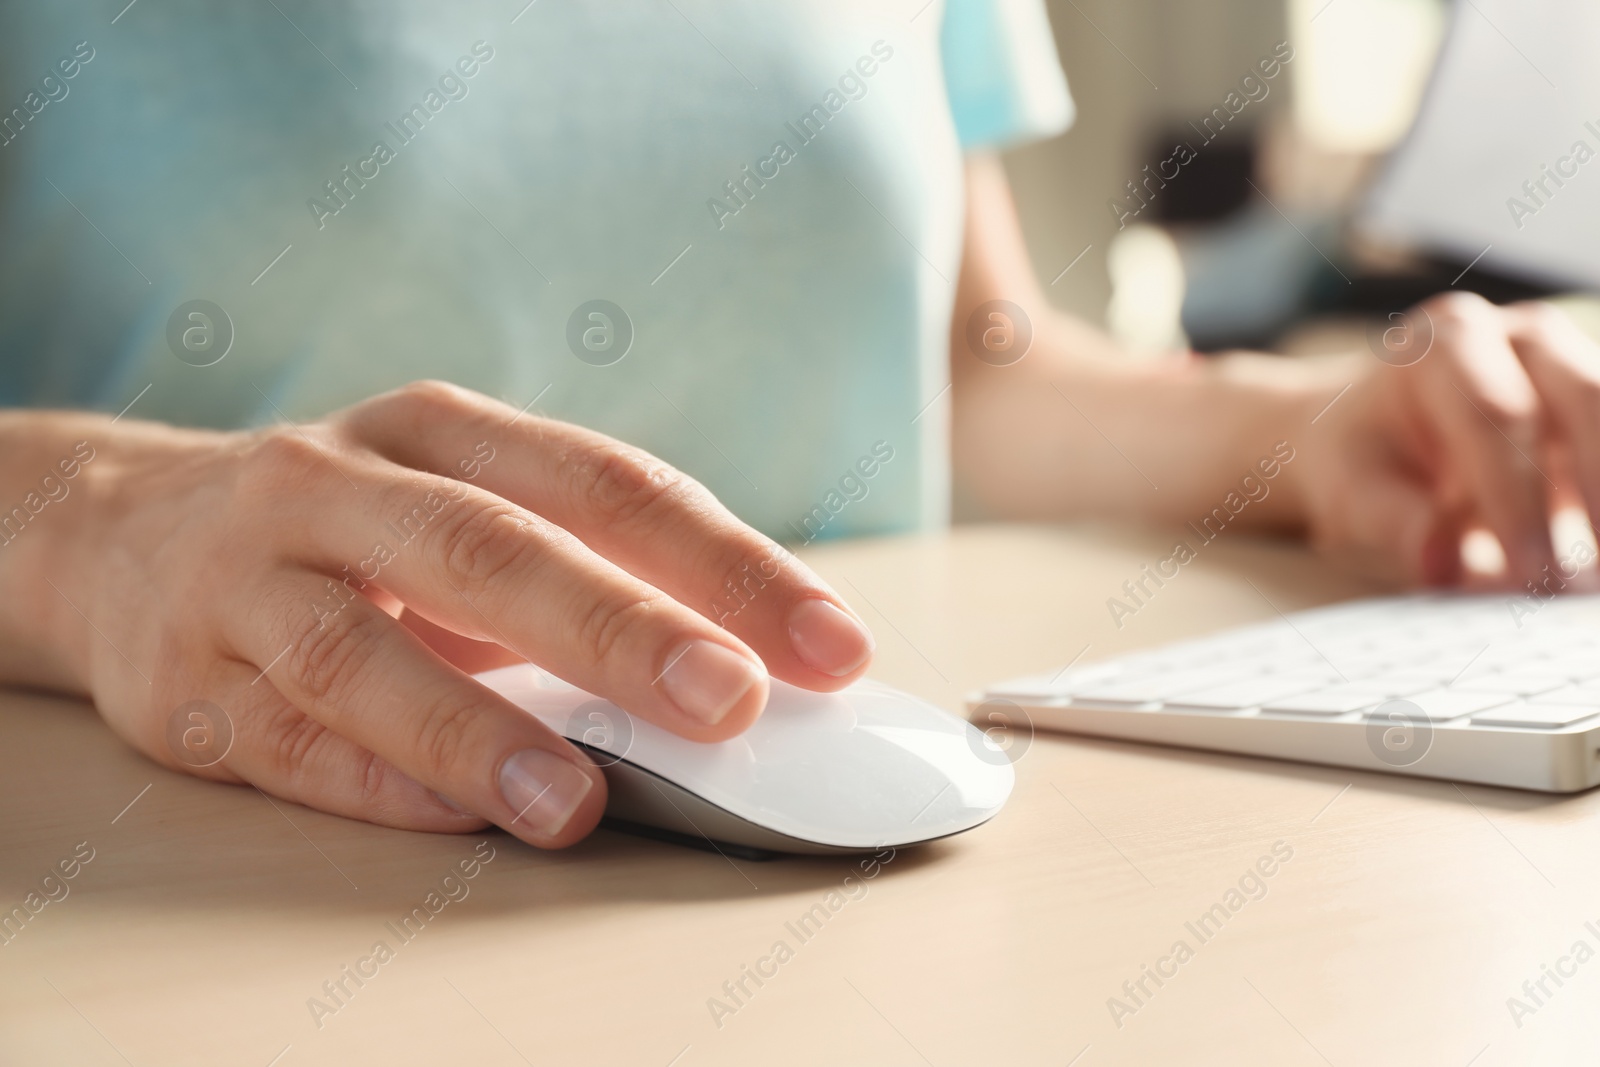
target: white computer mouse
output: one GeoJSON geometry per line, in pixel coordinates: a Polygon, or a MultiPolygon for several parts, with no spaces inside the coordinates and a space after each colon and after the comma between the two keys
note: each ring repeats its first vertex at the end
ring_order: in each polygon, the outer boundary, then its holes
{"type": "Polygon", "coordinates": [[[1015,773],[1004,751],[971,724],[924,701],[875,682],[860,681],[834,694],[813,693],[774,679],[767,707],[754,725],[738,737],[712,745],[685,740],[526,664],[486,672],[475,676],[581,747],[605,770],[609,788],[607,819],[688,844],[711,845],[751,853],[847,853],[918,844],[965,831],[986,822],[1000,810],[1012,791],[1015,773]]]}

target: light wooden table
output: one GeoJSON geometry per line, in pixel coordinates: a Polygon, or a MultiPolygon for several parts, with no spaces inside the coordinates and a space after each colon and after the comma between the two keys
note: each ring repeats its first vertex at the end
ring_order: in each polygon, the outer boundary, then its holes
{"type": "MultiPolygon", "coordinates": [[[[83,841],[94,856],[0,953],[0,1062],[7,1065],[618,1064],[689,1067],[714,1064],[1077,1064],[1490,1065],[1596,1062],[1600,959],[1561,962],[1578,940],[1600,950],[1600,795],[1561,798],[1041,734],[1020,754],[1014,800],[983,829],[891,860],[871,879],[853,881],[824,925],[803,942],[787,927],[860,870],[847,859],[744,863],[604,832],[564,854],[541,854],[498,833],[452,838],[380,829],[162,771],[122,746],[85,706],[36,695],[0,694],[0,907],[10,908],[83,841]],[[495,858],[409,943],[390,928],[485,839],[495,858]],[[1188,928],[1282,844],[1264,891],[1203,941],[1188,928]],[[307,1002],[384,940],[393,951],[336,1012],[315,1021],[307,1002]],[[1547,964],[1573,973],[1517,1019],[1506,1003],[1547,964]],[[745,998],[724,993],[781,940],[792,952],[745,998]],[[1134,1001],[1123,989],[1150,965],[1171,974],[1134,1001]],[[711,997],[737,1009],[714,1021],[711,997]],[[1138,1010],[1114,1019],[1110,997],[1138,1010]],[[1181,939],[1191,954],[1161,962],[1181,939]]],[[[1104,600],[1171,542],[1160,534],[1086,528],[999,528],[816,548],[805,554],[874,624],[881,653],[873,675],[954,709],[970,686],[1063,662],[1089,644],[1088,659],[1274,613],[1372,591],[1293,548],[1228,538],[1209,547],[1119,632],[1104,600]]]]}

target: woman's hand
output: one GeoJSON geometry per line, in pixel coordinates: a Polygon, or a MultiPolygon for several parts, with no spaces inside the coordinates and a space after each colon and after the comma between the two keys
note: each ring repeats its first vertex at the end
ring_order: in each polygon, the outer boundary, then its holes
{"type": "Polygon", "coordinates": [[[1452,294],[1433,298],[1411,311],[1373,346],[1381,357],[1359,372],[1350,390],[1317,415],[1339,392],[1339,383],[1311,397],[1295,441],[1303,455],[1295,467],[1312,539],[1325,549],[1364,557],[1411,581],[1440,585],[1462,579],[1461,541],[1465,530],[1482,527],[1492,532],[1505,550],[1507,585],[1563,583],[1575,570],[1566,545],[1558,562],[1552,544],[1550,519],[1557,506],[1581,501],[1592,520],[1600,520],[1600,348],[1555,307],[1537,302],[1497,307],[1472,294],[1452,294]]]}
{"type": "Polygon", "coordinates": [[[227,435],[67,416],[95,454],[75,478],[78,497],[52,506],[0,552],[0,590],[12,595],[11,620],[36,617],[40,662],[57,662],[122,737],[162,764],[214,779],[251,784],[285,799],[386,825],[432,831],[469,831],[492,821],[537,846],[563,847],[585,836],[602,816],[607,788],[598,769],[562,738],[463,671],[523,658],[681,736],[709,742],[736,736],[763,711],[771,675],[816,690],[838,689],[863,673],[873,646],[869,632],[807,567],[732,516],[702,486],[645,453],[579,427],[527,415],[468,391],[430,381],[378,397],[314,424],[227,435]],[[235,735],[221,762],[195,769],[169,741],[170,721],[192,700],[223,708],[235,735]]]}

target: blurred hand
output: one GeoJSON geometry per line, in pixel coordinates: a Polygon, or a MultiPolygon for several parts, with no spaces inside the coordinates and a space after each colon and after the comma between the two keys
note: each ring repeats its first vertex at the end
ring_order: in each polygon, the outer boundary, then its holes
{"type": "Polygon", "coordinates": [[[66,536],[51,540],[42,570],[73,611],[40,586],[52,637],[111,726],[138,749],[168,766],[218,780],[250,783],[282,798],[386,825],[432,831],[468,831],[493,822],[537,846],[562,847],[588,834],[603,813],[606,790],[600,770],[560,737],[465,673],[523,658],[672,732],[704,742],[729,738],[748,727],[764,708],[771,675],[811,689],[836,690],[863,674],[872,648],[870,635],[829,588],[788,553],[737,520],[700,485],[645,453],[579,427],[531,416],[454,386],[420,382],[313,423],[238,435],[182,431],[153,424],[102,424],[79,518],[66,536]],[[197,699],[224,708],[235,730],[231,749],[215,766],[192,768],[167,740],[175,709],[197,699]]]}
{"type": "MultiPolygon", "coordinates": [[[[1447,294],[1430,299],[1408,313],[1407,335],[1395,339],[1393,365],[1377,361],[1296,442],[1305,441],[1298,477],[1313,541],[1325,550],[1356,555],[1406,580],[1440,585],[1462,579],[1461,537],[1470,529],[1483,527],[1495,535],[1506,553],[1506,584],[1541,583],[1556,564],[1549,521],[1556,506],[1582,501],[1593,521],[1600,516],[1600,348],[1556,308],[1539,302],[1497,307],[1472,294],[1447,294]]],[[[1318,409],[1335,395],[1330,391],[1315,401],[1318,409]]]]}

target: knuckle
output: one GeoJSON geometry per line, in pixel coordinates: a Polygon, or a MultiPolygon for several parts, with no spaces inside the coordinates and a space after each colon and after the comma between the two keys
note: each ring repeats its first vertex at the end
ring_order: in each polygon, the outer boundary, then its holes
{"type": "Polygon", "coordinates": [[[477,708],[456,693],[431,702],[419,719],[410,749],[418,762],[418,768],[424,776],[434,781],[447,781],[459,775],[464,755],[469,749],[473,727],[477,719],[477,708]]]}
{"type": "MultiPolygon", "coordinates": [[[[320,788],[329,768],[317,764],[327,756],[322,750],[337,736],[327,726],[305,714],[291,704],[279,702],[276,707],[261,713],[260,742],[270,766],[288,782],[297,784],[314,780],[313,787],[320,788]]],[[[339,771],[342,776],[348,769],[348,780],[355,785],[357,802],[362,810],[369,810],[388,792],[393,767],[370,750],[356,746],[347,746],[353,750],[348,768],[341,764],[339,771]]]]}
{"type": "Polygon", "coordinates": [[[286,660],[288,672],[298,688],[315,704],[336,703],[361,683],[366,664],[372,660],[374,643],[382,638],[379,620],[365,611],[340,611],[336,614],[301,610],[289,624],[290,648],[286,660]]]}
{"type": "Polygon", "coordinates": [[[242,467],[242,488],[256,499],[276,499],[275,494],[293,494],[321,483],[325,474],[326,455],[307,437],[303,429],[275,427],[255,434],[244,449],[242,467]]]}
{"type": "Polygon", "coordinates": [[[1463,325],[1479,322],[1496,312],[1496,307],[1477,293],[1456,291],[1433,295],[1418,306],[1437,322],[1447,325],[1463,325]]]}
{"type": "Polygon", "coordinates": [[[536,540],[527,536],[529,526],[517,506],[507,503],[492,503],[460,510],[458,518],[441,528],[439,536],[442,542],[440,558],[448,579],[456,589],[472,596],[486,592],[499,578],[518,567],[536,563],[536,540]]]}
{"type": "Polygon", "coordinates": [[[1537,436],[1537,413],[1533,403],[1526,403],[1499,390],[1480,390],[1474,401],[1491,426],[1520,446],[1528,444],[1537,436]]]}
{"type": "Polygon", "coordinates": [[[355,782],[363,808],[374,805],[385,798],[395,774],[395,766],[370,749],[362,749],[357,754],[355,766],[355,782]]]}
{"type": "Polygon", "coordinates": [[[597,598],[580,621],[576,631],[579,648],[594,664],[606,664],[624,644],[659,617],[662,605],[660,596],[642,594],[635,597],[618,599],[609,597],[597,598]]]}
{"type": "Polygon", "coordinates": [[[363,810],[369,810],[386,799],[394,769],[390,763],[370,750],[361,748],[356,756],[356,763],[352,770],[353,780],[357,787],[357,796],[363,810]]]}
{"type": "Polygon", "coordinates": [[[1590,417],[1600,406],[1600,348],[1561,307],[1543,301],[1530,301],[1514,306],[1520,319],[1518,331],[1522,337],[1532,341],[1539,347],[1544,365],[1558,369],[1559,389],[1549,390],[1552,405],[1590,417]]]}
{"type": "Polygon", "coordinates": [[[483,412],[486,398],[465,388],[438,379],[421,379],[412,381],[353,406],[343,420],[346,430],[358,440],[380,428],[390,435],[401,430],[419,440],[439,434],[441,425],[468,421],[483,412]]]}
{"type": "Polygon", "coordinates": [[[378,399],[396,403],[431,414],[459,414],[478,408],[478,395],[460,386],[439,379],[419,379],[403,385],[378,399]]]}
{"type": "Polygon", "coordinates": [[[1554,305],[1544,301],[1532,301],[1516,305],[1516,309],[1532,332],[1543,337],[1564,337],[1572,326],[1571,320],[1564,311],[1554,305]]]}
{"type": "Polygon", "coordinates": [[[699,485],[668,464],[642,451],[613,443],[602,448],[579,464],[575,473],[575,492],[602,512],[609,522],[620,524],[629,523],[693,494],[699,485]]]}
{"type": "Polygon", "coordinates": [[[292,779],[298,776],[307,766],[311,755],[327,734],[327,727],[306,715],[293,706],[285,703],[268,713],[260,728],[263,746],[275,769],[292,779]]]}

